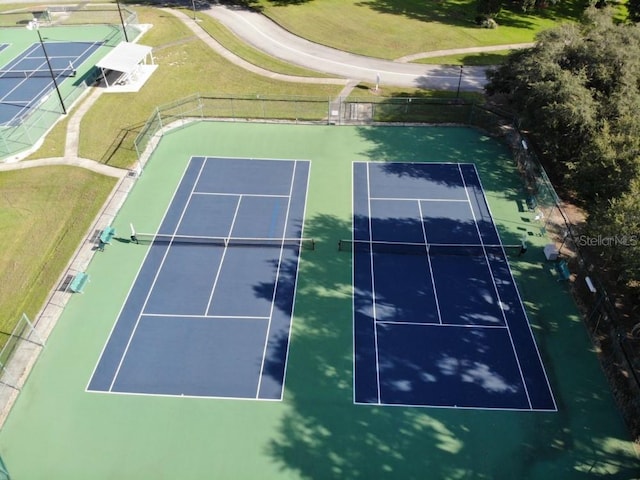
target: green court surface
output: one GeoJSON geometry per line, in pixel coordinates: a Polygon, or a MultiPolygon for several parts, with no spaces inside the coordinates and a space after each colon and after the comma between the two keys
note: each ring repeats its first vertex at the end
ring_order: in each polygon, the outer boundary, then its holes
{"type": "Polygon", "coordinates": [[[61,479],[120,479],[533,479],[638,478],[639,463],[583,325],[563,283],[559,283],[544,262],[542,246],[546,243],[531,213],[522,211],[524,196],[507,148],[477,131],[460,127],[350,127],[200,122],[166,134],[115,221],[116,237],[103,253],[96,254],[88,270],[91,279],[82,295],[75,295],[66,308],[0,434],[0,453],[14,480],[61,479]],[[511,261],[559,409],[555,413],[363,406],[353,405],[352,378],[351,254],[337,251],[336,240],[351,237],[351,162],[364,160],[379,161],[475,162],[504,243],[512,243],[527,232],[531,246],[526,256],[511,261]],[[316,249],[302,254],[283,402],[268,402],[88,393],[84,391],[147,248],[127,243],[130,221],[141,231],[155,231],[191,155],[263,158],[308,159],[312,161],[304,235],[316,239],[316,249]]]}

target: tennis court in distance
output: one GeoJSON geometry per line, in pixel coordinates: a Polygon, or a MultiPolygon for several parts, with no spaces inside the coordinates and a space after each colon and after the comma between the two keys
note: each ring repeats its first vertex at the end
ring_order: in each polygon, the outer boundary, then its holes
{"type": "MultiPolygon", "coordinates": [[[[193,157],[190,162],[124,306],[87,390],[101,392],[278,400],[282,398],[298,263],[310,162],[193,157]],[[294,275],[285,277],[279,273],[285,268],[294,275]]],[[[134,246],[141,235],[132,236],[134,246]]]]}
{"type": "Polygon", "coordinates": [[[502,244],[488,207],[474,164],[354,163],[354,230],[353,234],[355,379],[354,395],[356,403],[526,410],[556,410],[554,399],[502,244]]]}
{"type": "MultiPolygon", "coordinates": [[[[41,44],[35,42],[0,70],[0,124],[13,126],[19,124],[22,118],[28,115],[31,109],[39,105],[54,90],[54,83],[41,44]]],[[[45,42],[45,46],[56,81],[60,83],[71,77],[79,66],[101,46],[103,42],[45,42]]]]}

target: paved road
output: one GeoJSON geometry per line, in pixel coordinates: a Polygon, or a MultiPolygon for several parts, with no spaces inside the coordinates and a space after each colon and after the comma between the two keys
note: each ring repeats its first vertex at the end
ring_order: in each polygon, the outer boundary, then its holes
{"type": "Polygon", "coordinates": [[[487,67],[465,67],[410,64],[379,59],[348,53],[314,43],[290,33],[259,13],[220,5],[215,5],[205,12],[221,22],[245,42],[270,55],[294,64],[325,73],[375,84],[379,77],[381,85],[447,90],[456,90],[460,81],[460,89],[468,91],[481,91],[486,81],[485,72],[487,67]]]}

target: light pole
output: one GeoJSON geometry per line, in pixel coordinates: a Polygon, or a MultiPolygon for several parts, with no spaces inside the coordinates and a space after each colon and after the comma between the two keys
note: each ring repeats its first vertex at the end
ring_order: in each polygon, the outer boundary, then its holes
{"type": "Polygon", "coordinates": [[[459,97],[461,87],[461,83],[463,74],[463,65],[460,65],[459,79],[457,87],[456,98],[457,100],[459,97]]]}
{"type": "Polygon", "coordinates": [[[39,26],[38,21],[34,20],[27,23],[27,29],[31,30],[35,30],[37,32],[41,47],[43,51],[48,68],[62,109],[63,114],[67,115],[67,113],[63,99],[57,83],[56,78],[51,65],[44,43],[43,39],[39,31],[39,26]]]}
{"type": "Polygon", "coordinates": [[[129,42],[125,24],[123,18],[119,0],[116,0],[117,6],[118,11],[121,22],[121,23],[123,30],[124,37],[126,42],[129,42]]]}

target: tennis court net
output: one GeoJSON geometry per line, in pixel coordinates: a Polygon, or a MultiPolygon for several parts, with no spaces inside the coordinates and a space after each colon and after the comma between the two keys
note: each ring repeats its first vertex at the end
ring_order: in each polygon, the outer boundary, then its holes
{"type": "MultiPolygon", "coordinates": [[[[40,69],[38,70],[0,70],[0,78],[42,78],[40,77],[48,78],[52,78],[52,73],[47,69],[40,69]]],[[[58,70],[53,70],[53,76],[57,78],[60,77],[73,77],[77,74],[75,69],[69,68],[70,69],[58,70]]]]}
{"type": "Polygon", "coordinates": [[[488,254],[502,254],[503,248],[506,254],[523,254],[526,250],[526,244],[514,245],[492,244],[436,244],[382,241],[350,240],[339,240],[337,248],[341,251],[372,253],[401,254],[414,255],[425,255],[480,256],[488,254]]]}
{"type": "Polygon", "coordinates": [[[209,245],[227,247],[264,247],[287,248],[298,248],[304,250],[315,250],[315,240],[311,238],[283,238],[235,237],[192,236],[180,235],[171,235],[140,233],[137,233],[131,237],[131,242],[142,244],[176,244],[209,245]]]}

